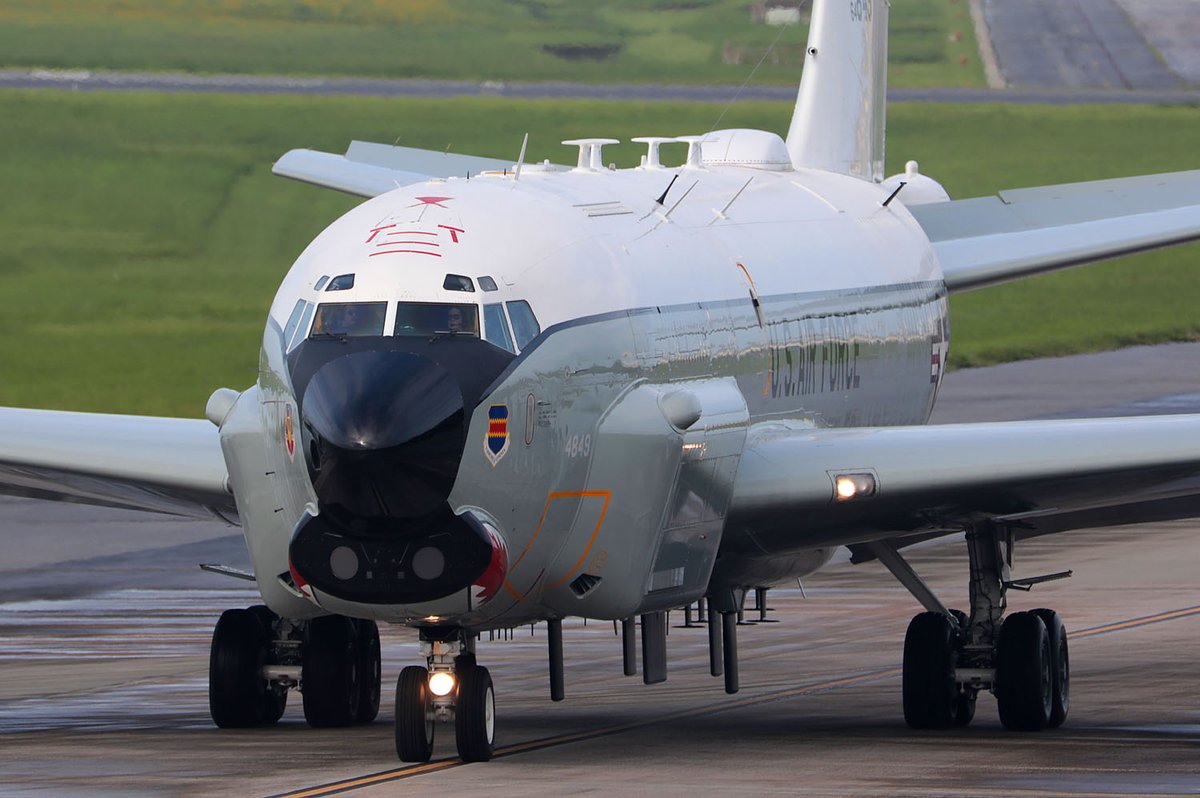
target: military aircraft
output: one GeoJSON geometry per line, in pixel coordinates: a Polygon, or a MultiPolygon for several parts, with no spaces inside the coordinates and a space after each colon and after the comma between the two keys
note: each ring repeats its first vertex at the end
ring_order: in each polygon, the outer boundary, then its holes
{"type": "Polygon", "coordinates": [[[903,715],[914,728],[968,724],[981,690],[994,692],[1004,726],[1022,731],[1058,726],[1069,711],[1069,660],[1063,620],[1051,609],[1005,615],[1006,593],[1061,574],[1019,578],[1010,572],[1015,544],[1028,537],[1075,528],[1200,515],[1200,415],[926,426],[946,366],[949,294],[1127,253],[1200,239],[1200,171],[1020,190],[956,202],[913,164],[892,179],[883,175],[887,3],[879,0],[816,0],[798,98],[788,135],[741,129],[686,136],[645,136],[645,159],[634,169],[605,166],[602,138],[578,139],[575,166],[501,161],[356,142],[342,155],[296,150],[276,162],[275,173],[367,197],[312,241],[282,281],[265,326],[256,385],[212,393],[204,421],[10,409],[0,410],[0,483],[12,494],[226,518],[242,526],[254,568],[254,578],[265,605],[225,611],[214,630],[210,666],[210,712],[218,727],[268,726],[280,718],[289,690],[300,690],[307,722],[321,728],[370,722],[379,712],[381,672],[378,621],[416,627],[426,664],[400,671],[395,702],[397,753],[408,762],[430,758],[435,724],[452,721],[461,758],[489,760],[496,730],[493,680],[474,654],[479,633],[546,621],[552,699],[563,696],[561,619],[572,616],[621,622],[627,674],[635,670],[639,627],[644,681],[666,679],[665,610],[706,602],[712,671],[737,691],[736,616],[750,592],[810,574],[846,546],[856,561],[878,558],[926,609],[911,621],[903,648],[903,715]],[[966,533],[971,606],[964,612],[945,607],[902,556],[911,542],[966,533]],[[665,166],[660,150],[678,143],[682,165],[665,166]]]}

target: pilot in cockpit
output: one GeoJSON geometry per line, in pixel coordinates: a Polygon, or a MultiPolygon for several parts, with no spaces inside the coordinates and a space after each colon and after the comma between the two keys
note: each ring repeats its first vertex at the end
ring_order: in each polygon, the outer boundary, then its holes
{"type": "Polygon", "coordinates": [[[464,316],[461,308],[457,306],[451,306],[447,312],[447,329],[451,332],[464,332],[464,316]]]}

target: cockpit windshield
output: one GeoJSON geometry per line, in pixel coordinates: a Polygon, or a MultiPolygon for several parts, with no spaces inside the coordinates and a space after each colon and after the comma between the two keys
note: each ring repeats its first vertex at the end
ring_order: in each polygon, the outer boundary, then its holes
{"type": "Polygon", "coordinates": [[[398,336],[426,336],[449,333],[462,334],[479,337],[479,324],[477,306],[473,304],[413,303],[400,302],[397,307],[397,311],[394,334],[398,336]]]}
{"type": "Polygon", "coordinates": [[[368,303],[321,303],[317,308],[310,336],[327,335],[350,336],[383,336],[387,302],[370,302],[368,303]]]}

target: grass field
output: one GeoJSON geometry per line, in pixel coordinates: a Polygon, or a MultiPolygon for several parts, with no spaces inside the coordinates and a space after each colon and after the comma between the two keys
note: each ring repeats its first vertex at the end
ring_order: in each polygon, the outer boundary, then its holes
{"type": "MultiPolygon", "coordinates": [[[[568,80],[594,82],[742,83],[781,29],[752,21],[746,0],[611,0],[597,4],[572,0],[264,0],[5,0],[0,6],[0,66],[134,70],[166,70],[489,80],[568,80]]],[[[894,86],[984,85],[966,0],[895,0],[892,13],[891,60],[894,86]]],[[[798,27],[787,29],[755,78],[758,83],[795,83],[807,32],[798,27]]]]}
{"type": "MultiPolygon", "coordinates": [[[[0,91],[0,272],[5,310],[0,316],[0,404],[196,416],[215,387],[252,384],[265,315],[274,291],[296,254],[330,221],[355,200],[269,175],[272,160],[294,145],[339,151],[355,137],[512,158],[526,129],[531,132],[530,159],[574,157],[558,140],[578,136],[700,132],[709,129],[720,108],[703,104],[506,101],[443,101],[86,93],[0,91]]],[[[890,172],[912,157],[958,197],[990,193],[1000,188],[1197,167],[1200,117],[1195,108],[898,105],[892,109],[889,126],[890,172]]],[[[954,297],[952,365],[970,364],[1200,336],[1200,249],[1193,245],[954,297]]],[[[743,103],[730,110],[722,124],[783,130],[791,109],[781,104],[743,103]]],[[[626,144],[604,151],[621,165],[635,164],[641,146],[626,144]]]]}

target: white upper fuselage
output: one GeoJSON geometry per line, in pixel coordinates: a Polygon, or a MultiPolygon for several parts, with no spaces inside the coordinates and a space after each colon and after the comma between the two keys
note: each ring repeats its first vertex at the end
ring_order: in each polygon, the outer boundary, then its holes
{"type": "Polygon", "coordinates": [[[383,300],[450,302],[524,299],[531,304],[543,329],[572,319],[631,308],[746,297],[749,273],[760,296],[849,289],[941,279],[926,237],[899,202],[882,208],[886,193],[879,186],[854,178],[813,171],[778,171],[728,166],[695,168],[552,171],[526,166],[520,176],[490,174],[411,185],[369,200],[340,218],[310,244],[282,283],[271,314],[282,326],[298,298],[317,299],[311,289],[320,277],[356,273],[355,288],[324,298],[341,302],[383,300]],[[500,293],[471,295],[442,289],[446,274],[494,277],[500,293]],[[675,178],[662,206],[655,203],[675,178]]]}

